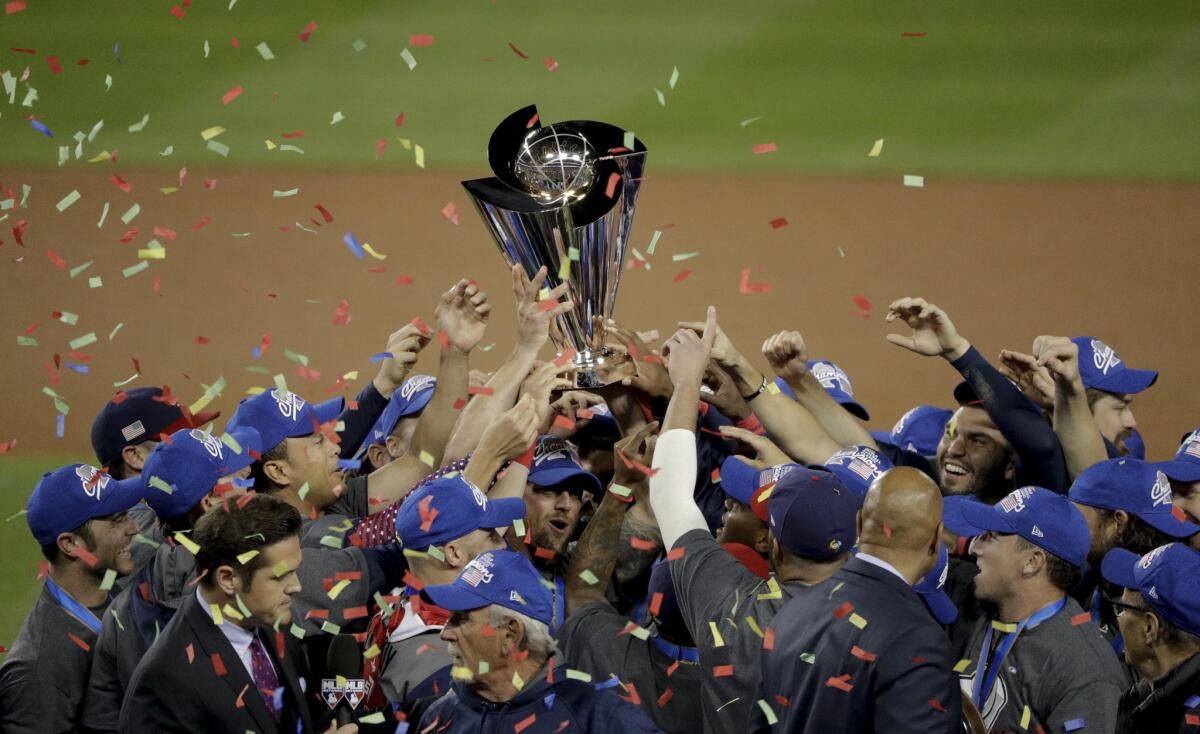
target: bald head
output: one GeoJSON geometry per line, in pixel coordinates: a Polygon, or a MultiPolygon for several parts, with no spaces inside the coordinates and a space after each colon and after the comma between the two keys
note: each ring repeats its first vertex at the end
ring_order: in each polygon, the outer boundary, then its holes
{"type": "Polygon", "coordinates": [[[871,484],[860,514],[859,544],[889,549],[895,552],[923,554],[928,550],[931,540],[936,538],[940,528],[942,516],[942,497],[938,486],[925,474],[911,467],[896,467],[886,472],[871,484]]]}

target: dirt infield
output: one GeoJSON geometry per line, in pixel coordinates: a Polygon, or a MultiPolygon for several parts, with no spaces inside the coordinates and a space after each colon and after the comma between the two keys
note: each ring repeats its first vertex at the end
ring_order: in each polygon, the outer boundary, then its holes
{"type": "MultiPolygon", "coordinates": [[[[130,385],[165,384],[189,403],[221,375],[228,383],[217,403],[228,414],[246,389],[284,371],[292,388],[318,399],[344,372],[359,370],[358,387],[374,372],[367,358],[383,349],[388,332],[419,314],[430,321],[435,297],[460,275],[477,278],[493,295],[498,309],[488,341],[506,345],[513,329],[506,271],[453,174],[390,176],[345,173],[189,172],[180,191],[165,196],[159,189],[180,185],[177,171],[128,171],[102,163],[84,171],[5,171],[0,182],[20,200],[22,183],[32,186],[27,208],[0,212],[0,298],[8,339],[0,369],[5,398],[0,407],[0,440],[18,439],[21,454],[86,453],[91,416],[139,363],[143,374],[130,385]],[[54,368],[61,382],[53,386],[47,368],[56,353],[71,362],[69,341],[94,332],[97,342],[78,350],[91,359],[88,374],[54,368]],[[175,230],[176,240],[158,235],[168,254],[127,279],[121,270],[137,264],[156,226],[175,230]],[[55,408],[42,387],[51,385],[70,405],[63,439],[55,439],[55,408]],[[387,259],[355,259],[341,240],[350,231],[387,259]],[[300,376],[284,349],[307,356],[313,380],[300,376]],[[17,338],[36,322],[36,346],[17,346],[17,338]],[[350,324],[331,323],[341,301],[349,302],[350,324]],[[74,189],[82,198],[60,213],[55,206],[74,189]],[[51,317],[55,310],[79,315],[74,327],[51,317]],[[272,342],[263,359],[251,358],[266,333],[272,342]],[[115,171],[133,187],[127,194],[109,179],[115,171]],[[136,201],[142,209],[127,225],[120,218],[136,201]],[[112,204],[103,228],[96,226],[105,202],[112,204]],[[20,246],[11,229],[27,219],[20,246]],[[119,240],[134,225],[140,229],[126,245],[119,240]],[[72,280],[69,269],[94,261],[72,280]],[[89,288],[91,276],[102,277],[103,287],[89,288]],[[247,365],[262,365],[270,374],[250,372],[247,365]],[[443,214],[454,203],[458,222],[443,214]],[[315,204],[333,215],[327,225],[315,204]]],[[[717,305],[722,323],[749,354],[776,329],[801,329],[813,355],[835,359],[849,372],[875,427],[886,428],[906,409],[921,402],[948,404],[955,375],[948,366],[907,354],[885,342],[882,309],[895,297],[920,294],[947,308],[962,332],[991,357],[1002,347],[1027,348],[1036,334],[1094,334],[1110,342],[1131,365],[1161,370],[1160,382],[1135,404],[1152,458],[1171,453],[1181,432],[1200,423],[1200,336],[1191,302],[1200,268],[1200,187],[1087,183],[998,183],[927,181],[924,188],[905,187],[898,181],[710,178],[647,178],[631,243],[644,253],[655,229],[663,231],[648,270],[626,271],[616,316],[631,327],[669,329],[677,319],[701,318],[705,304],[717,305]],[[769,293],[739,293],[742,269],[750,267],[750,281],[769,284],[769,293]],[[856,294],[875,305],[870,319],[858,314],[856,294]],[[672,255],[700,254],[676,263],[672,255]]],[[[500,363],[503,345],[477,359],[485,369],[500,363]]]]}

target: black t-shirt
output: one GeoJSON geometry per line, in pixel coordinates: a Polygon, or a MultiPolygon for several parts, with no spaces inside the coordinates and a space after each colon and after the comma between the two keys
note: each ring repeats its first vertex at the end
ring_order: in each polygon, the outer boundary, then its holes
{"type": "Polygon", "coordinates": [[[345,536],[353,527],[354,519],[366,517],[370,514],[367,476],[356,476],[345,481],[345,490],[337,500],[326,508],[324,515],[315,519],[305,518],[301,533],[301,547],[323,547],[335,549],[345,547],[345,536]]]}

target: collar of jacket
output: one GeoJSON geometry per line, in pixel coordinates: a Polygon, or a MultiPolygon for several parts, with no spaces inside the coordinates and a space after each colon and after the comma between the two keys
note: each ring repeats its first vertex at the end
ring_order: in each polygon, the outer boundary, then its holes
{"type": "Polygon", "coordinates": [[[537,672],[513,698],[506,701],[498,702],[491,701],[482,697],[462,682],[455,680],[453,687],[460,702],[477,711],[499,711],[511,709],[517,709],[535,702],[540,702],[563,677],[553,668],[558,659],[557,653],[543,664],[537,672]]]}

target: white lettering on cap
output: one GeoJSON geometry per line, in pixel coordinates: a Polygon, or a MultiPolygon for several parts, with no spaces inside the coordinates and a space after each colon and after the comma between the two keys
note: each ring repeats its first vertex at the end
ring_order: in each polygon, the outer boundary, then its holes
{"type": "Polygon", "coordinates": [[[200,443],[212,457],[219,459],[223,458],[222,444],[218,439],[209,433],[201,429],[192,429],[188,434],[192,439],[200,443]]]}
{"type": "Polygon", "coordinates": [[[76,468],[76,474],[79,478],[81,482],[81,486],[86,495],[100,501],[102,492],[106,487],[110,480],[109,475],[96,469],[97,468],[87,465],[82,465],[76,468]]]}
{"type": "Polygon", "coordinates": [[[279,390],[274,390],[270,393],[276,402],[282,416],[295,420],[298,414],[305,404],[304,400],[294,393],[288,392],[281,393],[279,390]]]}
{"type": "Polygon", "coordinates": [[[1001,500],[999,504],[1000,508],[1006,513],[1017,512],[1022,512],[1025,508],[1024,502],[1033,494],[1034,490],[1032,487],[1024,487],[1014,491],[1001,500]]]}
{"type": "Polygon", "coordinates": [[[488,584],[494,579],[491,569],[494,564],[494,555],[489,552],[478,556],[466,566],[459,577],[464,582],[476,589],[481,583],[488,584]]]}
{"type": "Polygon", "coordinates": [[[1121,364],[1121,360],[1117,356],[1114,350],[1102,341],[1096,339],[1092,339],[1090,345],[1093,352],[1093,365],[1105,375],[1108,375],[1108,370],[1121,364]]]}
{"type": "Polygon", "coordinates": [[[1156,471],[1156,480],[1150,491],[1152,506],[1156,507],[1160,505],[1172,505],[1173,497],[1172,491],[1168,477],[1161,471],[1156,471]]]}
{"type": "Polygon", "coordinates": [[[418,375],[407,380],[401,387],[401,397],[408,401],[418,391],[435,382],[436,382],[436,377],[428,375],[418,375]]]}
{"type": "Polygon", "coordinates": [[[840,368],[829,363],[817,363],[811,370],[813,375],[825,389],[838,389],[850,396],[853,396],[851,383],[846,373],[840,368]]]}
{"type": "Polygon", "coordinates": [[[1158,556],[1162,554],[1172,544],[1168,544],[1154,549],[1142,556],[1138,563],[1138,567],[1143,570],[1147,569],[1154,563],[1158,556]]]}

